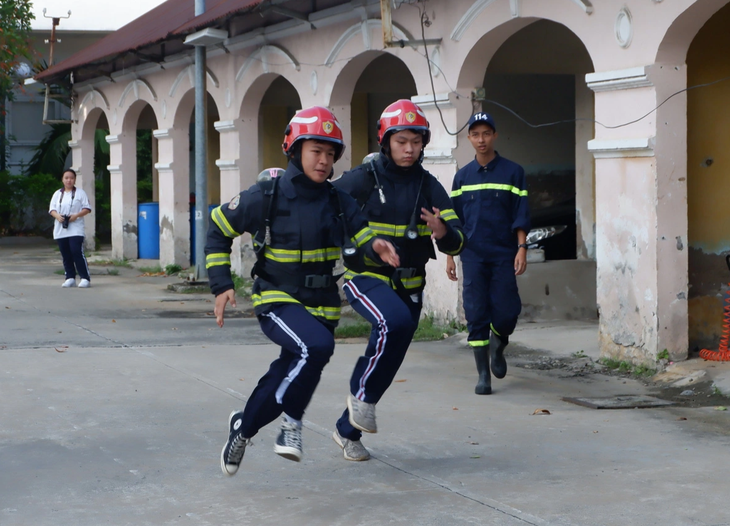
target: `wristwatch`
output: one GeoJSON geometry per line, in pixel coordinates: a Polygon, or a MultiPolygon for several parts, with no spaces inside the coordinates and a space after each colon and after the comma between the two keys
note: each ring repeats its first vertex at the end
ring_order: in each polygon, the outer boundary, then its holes
{"type": "Polygon", "coordinates": [[[528,245],[523,243],[524,244],[518,244],[518,249],[520,248],[524,248],[527,249],[528,247],[528,245]]]}

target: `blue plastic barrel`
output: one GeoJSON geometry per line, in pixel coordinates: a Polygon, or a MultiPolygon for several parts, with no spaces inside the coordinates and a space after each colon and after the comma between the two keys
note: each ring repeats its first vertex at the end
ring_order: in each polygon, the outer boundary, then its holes
{"type": "Polygon", "coordinates": [[[159,240],[160,236],[159,221],[159,203],[154,202],[142,203],[138,205],[138,259],[159,259],[160,255],[160,247],[159,240]]]}
{"type": "MultiPolygon", "coordinates": [[[[190,208],[190,255],[191,266],[195,264],[195,227],[194,221],[195,209],[195,205],[191,203],[190,208]]],[[[210,213],[217,207],[221,205],[217,204],[212,204],[208,206],[209,222],[210,220],[210,213]]]]}

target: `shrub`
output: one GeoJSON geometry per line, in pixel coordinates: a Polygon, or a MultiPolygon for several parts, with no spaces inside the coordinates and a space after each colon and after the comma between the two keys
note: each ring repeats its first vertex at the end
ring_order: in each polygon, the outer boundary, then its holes
{"type": "Polygon", "coordinates": [[[4,172],[0,172],[0,234],[9,235],[21,233],[28,234],[41,234],[50,235],[53,228],[53,221],[48,214],[48,207],[53,194],[61,188],[61,183],[57,177],[49,174],[41,173],[24,176],[14,176],[4,172]]]}

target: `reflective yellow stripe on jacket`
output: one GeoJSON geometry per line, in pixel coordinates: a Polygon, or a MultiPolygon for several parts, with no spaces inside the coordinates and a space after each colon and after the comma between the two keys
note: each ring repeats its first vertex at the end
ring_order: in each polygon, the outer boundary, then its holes
{"type": "Polygon", "coordinates": [[[277,262],[286,263],[305,263],[331,261],[335,261],[339,259],[341,250],[337,247],[330,247],[322,249],[299,251],[301,250],[278,249],[267,246],[264,253],[266,258],[277,262]]]}
{"type": "Polygon", "coordinates": [[[369,227],[365,227],[358,232],[355,236],[351,238],[352,242],[358,247],[362,246],[375,236],[373,230],[369,227]]]}
{"type": "MultiPolygon", "coordinates": [[[[410,225],[398,225],[374,222],[370,222],[370,227],[375,234],[376,235],[381,235],[393,237],[404,237],[409,226],[410,225]]],[[[418,232],[419,236],[430,236],[432,232],[428,226],[418,224],[418,232]]]]}
{"type": "MultiPolygon", "coordinates": [[[[263,291],[259,294],[253,294],[252,299],[254,308],[266,304],[287,303],[302,304],[300,302],[285,292],[272,290],[263,291]]],[[[330,307],[324,306],[312,307],[303,305],[308,312],[314,316],[325,318],[325,319],[335,321],[340,319],[340,307],[330,307]]]]}
{"type": "Polygon", "coordinates": [[[235,238],[241,235],[241,234],[235,231],[230,224],[223,213],[220,206],[211,211],[211,217],[214,222],[225,236],[231,238],[235,238]]]}
{"type": "Polygon", "coordinates": [[[214,253],[206,255],[206,269],[216,266],[224,265],[231,266],[230,254],[224,253],[214,253]]]}
{"type": "Polygon", "coordinates": [[[469,185],[465,185],[458,189],[451,192],[451,196],[452,198],[460,196],[465,192],[484,190],[499,190],[511,192],[521,197],[527,197],[528,193],[528,190],[522,190],[512,185],[493,183],[482,183],[484,184],[469,185]]]}

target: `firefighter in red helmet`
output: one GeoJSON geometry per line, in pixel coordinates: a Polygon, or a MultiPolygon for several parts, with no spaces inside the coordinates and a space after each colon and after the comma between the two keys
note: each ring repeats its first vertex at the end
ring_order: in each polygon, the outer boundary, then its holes
{"type": "Polygon", "coordinates": [[[376,235],[383,236],[396,245],[400,261],[400,266],[371,268],[357,262],[347,266],[344,289],[351,306],[373,325],[365,354],[358,359],[352,374],[344,412],[337,422],[333,438],[343,450],[345,459],[357,461],[369,459],[369,453],[360,441],[362,432],[376,433],[375,406],[392,382],[405,356],[419,321],[426,275],[425,267],[429,259],[435,259],[434,241],[441,252],[454,255],[462,251],[464,240],[461,225],[446,191],[436,178],[423,168],[424,149],[430,139],[429,124],[422,110],[410,100],[398,100],[384,109],[377,126],[378,139],[381,149],[378,156],[369,156],[363,164],[345,174],[333,184],[354,198],[368,219],[370,227],[376,235]]]}
{"type": "Polygon", "coordinates": [[[252,234],[257,261],[252,272],[254,279],[252,296],[255,312],[264,334],[281,347],[281,353],[258,383],[242,411],[233,411],[229,417],[229,437],[221,453],[221,468],[227,476],[237,472],[247,445],[256,433],[283,413],[284,417],[274,447],[276,454],[298,462],[302,457],[301,429],[304,412],[334,349],[334,329],[340,317],[340,298],[332,271],[342,251],[354,265],[367,260],[372,265],[398,265],[398,256],[390,242],[374,235],[353,198],[329,183],[334,163],[342,154],[344,147],[341,128],[332,112],[318,106],[301,111],[291,119],[285,133],[283,149],[290,161],[286,170],[268,169],[260,174],[258,183],[212,211],[205,252],[211,290],[215,297],[215,313],[218,326],[223,326],[226,304],[235,305],[234,285],[231,276],[230,255],[233,239],[245,232],[252,234]]]}

